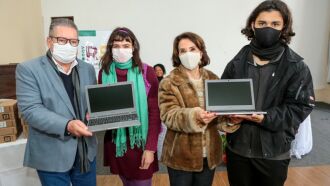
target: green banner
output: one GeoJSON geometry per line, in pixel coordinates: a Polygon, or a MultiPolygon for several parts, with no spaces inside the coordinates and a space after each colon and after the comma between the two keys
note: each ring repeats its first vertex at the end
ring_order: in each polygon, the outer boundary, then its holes
{"type": "Polygon", "coordinates": [[[79,36],[96,36],[96,31],[94,30],[79,30],[79,36]]]}

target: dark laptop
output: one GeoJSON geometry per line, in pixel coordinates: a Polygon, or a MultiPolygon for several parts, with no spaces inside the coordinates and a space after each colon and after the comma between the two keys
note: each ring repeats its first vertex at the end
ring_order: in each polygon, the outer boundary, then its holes
{"type": "Polygon", "coordinates": [[[121,82],[119,83],[110,84],[104,85],[90,85],[86,86],[86,96],[88,108],[88,112],[90,113],[90,119],[88,122],[88,127],[90,131],[102,131],[110,129],[120,128],[140,125],[137,114],[136,110],[135,99],[132,82],[121,82]]]}
{"type": "Polygon", "coordinates": [[[253,85],[252,79],[224,79],[220,80],[205,80],[205,98],[206,110],[211,112],[215,112],[219,115],[244,114],[267,114],[266,112],[260,111],[256,111],[255,108],[253,85]]]}

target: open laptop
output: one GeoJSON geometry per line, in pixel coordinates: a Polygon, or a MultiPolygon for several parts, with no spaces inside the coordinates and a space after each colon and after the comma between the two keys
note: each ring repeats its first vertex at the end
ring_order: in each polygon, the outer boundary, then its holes
{"type": "Polygon", "coordinates": [[[86,96],[88,108],[88,112],[90,113],[90,119],[87,124],[90,131],[94,132],[98,131],[102,131],[112,129],[127,127],[140,125],[137,114],[136,110],[135,99],[132,82],[122,82],[118,83],[103,85],[90,85],[86,86],[86,96]]]}
{"type": "Polygon", "coordinates": [[[245,114],[267,114],[266,112],[260,111],[256,111],[255,108],[253,85],[252,79],[224,79],[220,80],[205,80],[205,102],[207,111],[214,112],[218,115],[245,114]]]}

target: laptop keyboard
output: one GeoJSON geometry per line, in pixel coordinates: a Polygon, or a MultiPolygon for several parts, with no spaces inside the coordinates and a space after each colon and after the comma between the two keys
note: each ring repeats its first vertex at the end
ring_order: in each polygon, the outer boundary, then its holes
{"type": "Polygon", "coordinates": [[[122,122],[134,120],[137,120],[138,118],[136,113],[132,114],[124,115],[111,116],[102,118],[98,118],[90,119],[88,123],[89,126],[105,124],[110,123],[122,122]]]}

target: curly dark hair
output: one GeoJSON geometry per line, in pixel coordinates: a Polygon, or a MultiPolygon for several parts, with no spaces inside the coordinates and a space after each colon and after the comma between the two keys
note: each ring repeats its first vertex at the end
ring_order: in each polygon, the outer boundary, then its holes
{"type": "Polygon", "coordinates": [[[163,72],[163,74],[166,74],[166,72],[165,68],[163,64],[157,64],[152,67],[155,69],[157,67],[161,68],[163,72]]]}
{"type": "Polygon", "coordinates": [[[106,51],[104,55],[102,56],[100,61],[102,65],[101,70],[104,70],[108,75],[109,73],[109,68],[111,64],[113,61],[112,52],[112,48],[114,41],[126,41],[132,43],[133,49],[133,58],[132,56],[133,63],[133,67],[134,67],[138,66],[140,71],[142,71],[142,61],[141,61],[139,52],[140,50],[140,46],[138,41],[136,37],[133,32],[129,29],[125,27],[117,27],[111,34],[107,43],[106,51]]]}
{"type": "Polygon", "coordinates": [[[293,23],[291,12],[288,7],[286,3],[285,3],[280,0],[266,0],[258,5],[252,12],[248,18],[246,22],[246,26],[241,31],[242,34],[247,35],[245,36],[250,40],[254,38],[254,31],[253,31],[251,26],[253,22],[254,22],[261,12],[268,11],[279,11],[283,18],[284,24],[284,26],[281,32],[280,40],[284,43],[289,44],[291,40],[291,38],[296,34],[293,32],[292,25],[292,21],[293,23]]]}
{"type": "Polygon", "coordinates": [[[197,47],[202,53],[201,65],[200,63],[199,66],[200,68],[205,66],[209,64],[210,63],[210,59],[206,51],[205,43],[204,42],[202,38],[198,35],[194,33],[190,32],[186,32],[181,34],[176,37],[173,44],[172,63],[173,67],[177,67],[181,65],[181,62],[179,58],[179,42],[183,39],[187,39],[194,43],[197,47]]]}

